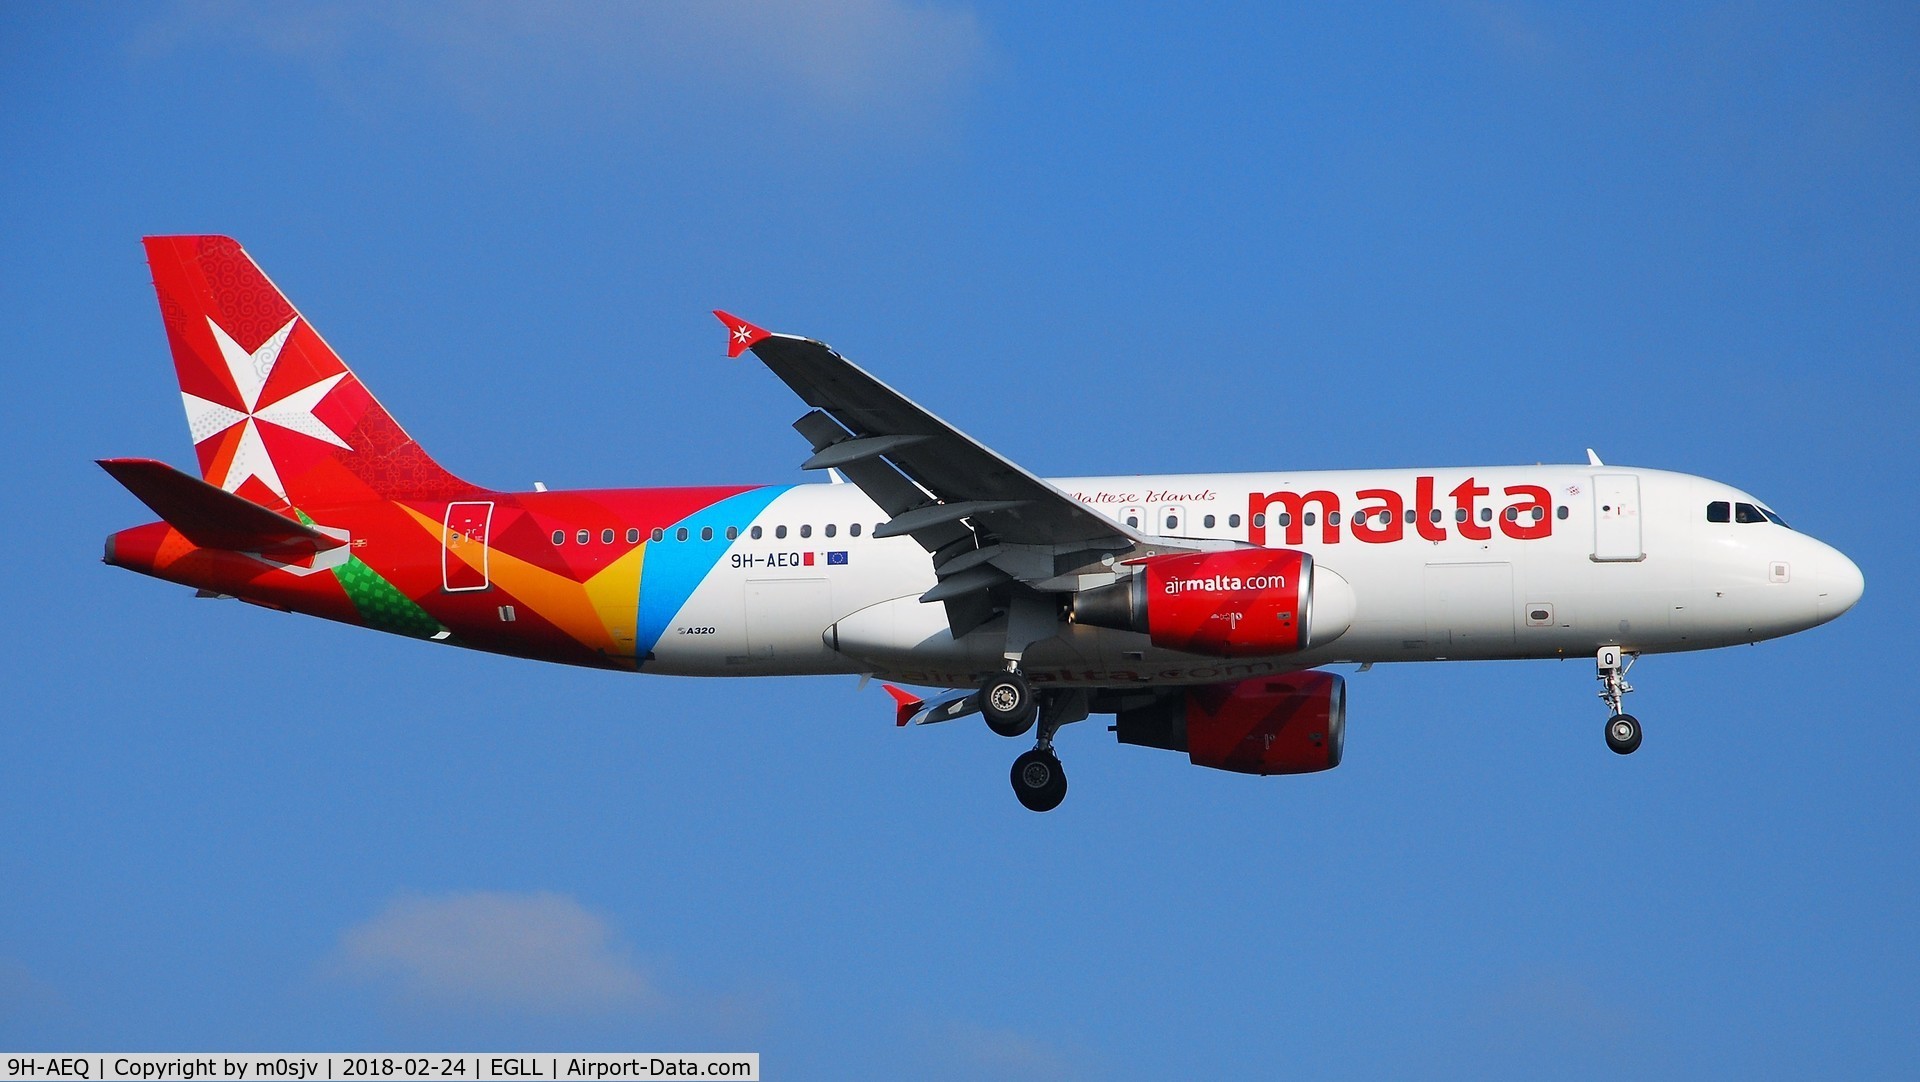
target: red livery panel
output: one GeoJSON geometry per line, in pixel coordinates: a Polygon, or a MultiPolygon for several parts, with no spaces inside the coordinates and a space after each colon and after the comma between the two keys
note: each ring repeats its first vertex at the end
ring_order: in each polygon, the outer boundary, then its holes
{"type": "Polygon", "coordinates": [[[1302,551],[1265,549],[1155,557],[1144,564],[1148,635],[1156,646],[1212,656],[1267,656],[1294,652],[1305,646],[1312,558],[1302,551]]]}
{"type": "Polygon", "coordinates": [[[1343,754],[1345,709],[1344,680],[1338,675],[1318,671],[1306,671],[1227,684],[1201,685],[1167,692],[1147,704],[1117,711],[1115,730],[1121,742],[1187,752],[1195,765],[1254,775],[1296,774],[1323,771],[1338,765],[1343,754]]]}
{"type": "MultiPolygon", "coordinates": [[[[1112,584],[1075,594],[1070,603],[1071,617],[1079,623],[1145,633],[1155,646],[1213,657],[1274,656],[1297,652],[1313,642],[1312,608],[1314,560],[1307,552],[1281,549],[1242,549],[1233,551],[1154,556],[1140,561],[1140,572],[1112,584]]],[[[1332,634],[1346,630],[1342,624],[1332,634]]]]}

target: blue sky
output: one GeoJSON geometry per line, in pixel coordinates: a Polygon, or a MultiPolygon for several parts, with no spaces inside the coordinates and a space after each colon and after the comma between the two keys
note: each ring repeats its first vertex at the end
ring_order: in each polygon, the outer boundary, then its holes
{"type": "Polygon", "coordinates": [[[1917,729],[1912,723],[1915,353],[1920,307],[1920,16],[1901,4],[1217,6],[1206,12],[852,1],[801,6],[0,6],[0,339],[13,558],[1,565],[8,709],[0,733],[0,1047],[111,1049],[759,1049],[769,1078],[1911,1077],[1920,1068],[1917,729]],[[581,672],[453,651],[219,601],[99,565],[100,538],[145,516],[91,461],[114,454],[192,461],[138,237],[201,230],[238,236],[414,435],[459,474],[502,487],[799,481],[798,403],[757,364],[726,361],[713,307],[826,340],[1013,458],[1044,474],[1579,461],[1590,444],[1610,461],[1701,473],[1751,490],[1864,567],[1866,600],[1839,623],[1754,648],[1648,659],[1634,672],[1647,746],[1628,760],[1606,753],[1589,665],[1537,663],[1386,667],[1352,677],[1347,762],[1326,775],[1261,780],[1205,771],[1079,725],[1061,734],[1074,792],[1057,813],[1030,815],[1006,791],[1013,746],[972,723],[896,732],[885,695],[847,679],[699,682],[581,672]]]}

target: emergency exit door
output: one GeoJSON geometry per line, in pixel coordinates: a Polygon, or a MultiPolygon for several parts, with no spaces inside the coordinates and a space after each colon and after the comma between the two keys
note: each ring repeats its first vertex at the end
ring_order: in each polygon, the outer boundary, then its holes
{"type": "Polygon", "coordinates": [[[449,503],[443,525],[443,587],[450,592],[485,590],[489,586],[488,537],[494,504],[490,502],[455,502],[449,503]]]}

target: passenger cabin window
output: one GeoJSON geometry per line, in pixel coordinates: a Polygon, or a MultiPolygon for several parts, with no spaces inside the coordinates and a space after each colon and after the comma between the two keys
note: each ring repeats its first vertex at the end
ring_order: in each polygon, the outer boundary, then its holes
{"type": "Polygon", "coordinates": [[[1743,502],[1735,503],[1734,513],[1736,522],[1744,524],[1766,522],[1765,518],[1754,505],[1743,502]]]}
{"type": "Polygon", "coordinates": [[[602,530],[601,537],[602,544],[613,544],[615,536],[614,529],[608,528],[602,530]]]}
{"type": "Polygon", "coordinates": [[[758,525],[753,525],[750,530],[750,537],[754,540],[760,540],[763,536],[763,528],[758,525]]]}
{"type": "Polygon", "coordinates": [[[853,537],[857,537],[861,536],[862,528],[862,523],[855,522],[849,525],[849,535],[853,537]]]}
{"type": "Polygon", "coordinates": [[[737,539],[739,535],[739,528],[736,526],[729,526],[726,530],[726,539],[730,541],[737,539]]]}
{"type": "Polygon", "coordinates": [[[787,527],[784,525],[780,525],[775,528],[775,539],[784,539],[787,535],[787,527]]]}
{"type": "Polygon", "coordinates": [[[701,528],[701,541],[711,541],[713,538],[713,530],[710,526],[701,528]]]}
{"type": "Polygon", "coordinates": [[[836,536],[837,528],[836,524],[827,524],[824,528],[824,537],[831,538],[836,536]]]}
{"type": "Polygon", "coordinates": [[[1210,514],[1203,517],[1203,527],[1207,529],[1211,529],[1215,528],[1217,520],[1215,515],[1210,514]]]}
{"type": "Polygon", "coordinates": [[[590,540],[590,531],[583,529],[577,532],[576,537],[576,542],[583,545],[588,544],[590,540]]]}
{"type": "Polygon", "coordinates": [[[640,539],[640,532],[638,528],[629,528],[626,532],[626,539],[629,544],[638,543],[640,539]]]}
{"type": "Polygon", "coordinates": [[[1134,528],[1139,528],[1139,517],[1136,515],[1128,515],[1125,521],[1127,526],[1134,528]]]}
{"type": "Polygon", "coordinates": [[[801,538],[810,538],[812,535],[812,528],[810,524],[803,524],[798,531],[801,538]]]}
{"type": "Polygon", "coordinates": [[[1228,523],[1229,527],[1237,529],[1241,524],[1241,516],[1237,514],[1233,514],[1229,516],[1228,523]]]}
{"type": "Polygon", "coordinates": [[[565,544],[565,531],[559,530],[553,531],[552,540],[556,546],[565,544]]]}
{"type": "Polygon", "coordinates": [[[1707,504],[1707,521],[1711,523],[1726,523],[1730,521],[1730,503],[1726,501],[1714,501],[1707,504]]]}
{"type": "Polygon", "coordinates": [[[1556,511],[1557,517],[1562,520],[1566,520],[1569,516],[1569,508],[1565,505],[1560,505],[1556,511]]]}
{"type": "Polygon", "coordinates": [[[689,537],[689,532],[688,528],[682,527],[675,531],[676,540],[683,542],[687,541],[689,537]]]}
{"type": "Polygon", "coordinates": [[[660,528],[654,528],[651,532],[651,540],[654,542],[659,542],[664,540],[664,530],[660,528]]]}

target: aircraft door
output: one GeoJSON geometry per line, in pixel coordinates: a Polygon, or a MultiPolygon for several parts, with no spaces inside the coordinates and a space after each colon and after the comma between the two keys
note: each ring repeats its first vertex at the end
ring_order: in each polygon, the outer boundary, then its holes
{"type": "Polygon", "coordinates": [[[810,661],[824,659],[831,653],[821,636],[832,620],[829,581],[821,579],[800,579],[751,580],[746,584],[746,632],[750,656],[754,662],[779,661],[810,661]]]}
{"type": "Polygon", "coordinates": [[[1425,604],[1429,641],[1435,649],[1449,651],[1451,656],[1495,656],[1512,651],[1515,643],[1516,609],[1512,565],[1508,563],[1483,563],[1475,564],[1427,564],[1425,571],[1425,604]]]}
{"type": "Polygon", "coordinates": [[[488,562],[490,522],[494,507],[493,502],[455,502],[449,504],[443,522],[443,588],[449,592],[486,590],[490,583],[488,562]]]}
{"type": "Polygon", "coordinates": [[[1634,562],[1644,558],[1642,539],[1638,477],[1633,474],[1603,474],[1593,476],[1593,504],[1595,535],[1592,557],[1596,562],[1634,562]]]}

